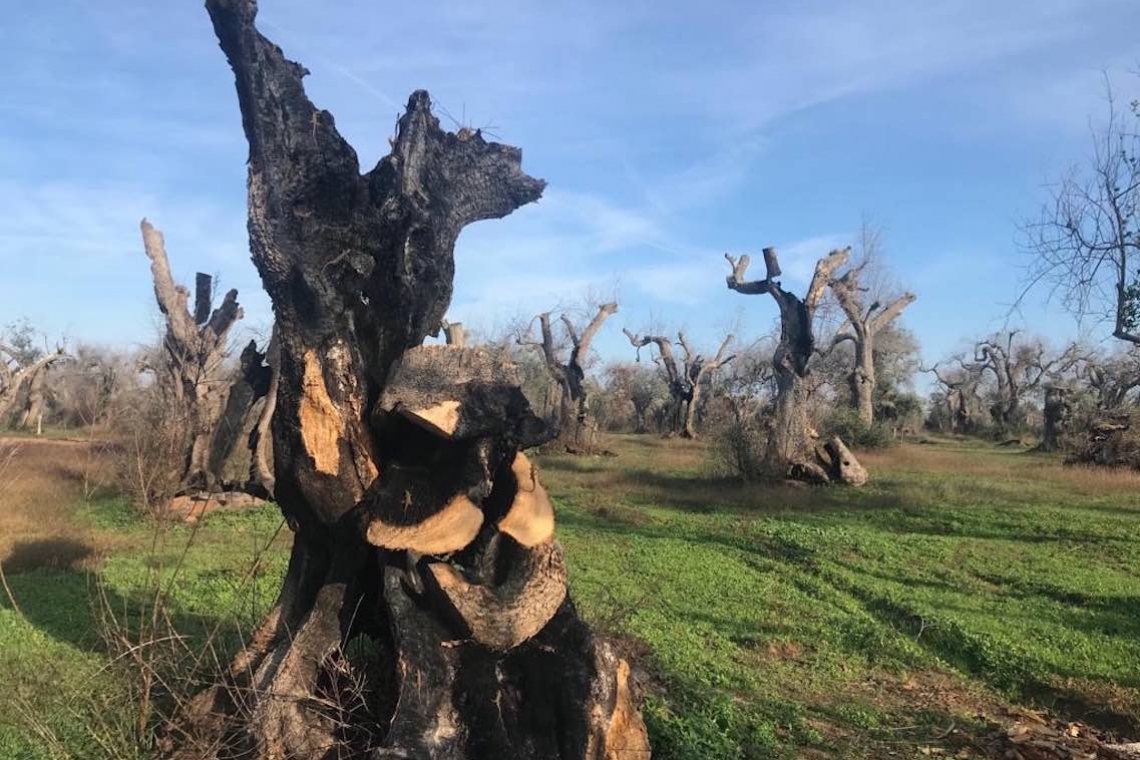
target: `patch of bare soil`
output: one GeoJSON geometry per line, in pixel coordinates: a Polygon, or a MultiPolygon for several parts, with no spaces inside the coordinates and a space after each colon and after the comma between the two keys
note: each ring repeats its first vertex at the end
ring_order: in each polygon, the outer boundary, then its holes
{"type": "Polygon", "coordinates": [[[11,572],[39,567],[78,568],[88,567],[109,547],[109,538],[100,534],[76,516],[76,505],[105,491],[111,482],[113,464],[107,448],[87,441],[72,441],[53,439],[3,438],[0,442],[0,559],[11,572]]]}
{"type": "Polygon", "coordinates": [[[1040,712],[1024,710],[1006,712],[990,719],[990,732],[973,740],[955,756],[962,757],[1006,758],[1010,760],[1140,760],[1140,743],[1120,739],[1081,722],[1073,722],[1040,712]]]}
{"type": "Polygon", "coordinates": [[[242,492],[231,492],[209,493],[203,492],[175,497],[167,508],[169,517],[188,523],[193,523],[210,513],[221,510],[233,511],[263,506],[267,501],[242,492]]]}
{"type": "MultiPolygon", "coordinates": [[[[875,758],[936,757],[969,759],[996,758],[1003,760],[1140,760],[1140,744],[1131,737],[1044,711],[1031,710],[1012,705],[991,691],[948,671],[913,672],[901,678],[885,672],[836,690],[832,695],[836,705],[852,700],[868,703],[885,715],[894,717],[870,729],[854,729],[849,725],[820,718],[809,722],[834,745],[847,748],[849,754],[875,758]]],[[[799,657],[797,649],[769,648],[768,655],[783,659],[799,657]]],[[[815,700],[828,705],[828,699],[815,700]]]]}

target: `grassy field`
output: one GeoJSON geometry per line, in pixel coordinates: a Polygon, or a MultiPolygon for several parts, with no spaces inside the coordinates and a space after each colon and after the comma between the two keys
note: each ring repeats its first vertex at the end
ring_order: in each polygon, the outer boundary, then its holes
{"type": "MultiPolygon", "coordinates": [[[[714,478],[700,443],[623,436],[611,443],[619,457],[544,457],[539,466],[559,509],[559,534],[569,553],[572,591],[585,615],[635,654],[657,758],[972,756],[975,738],[1025,707],[1043,707],[1135,739],[1140,733],[1140,476],[1067,468],[1044,456],[962,440],[906,445],[864,457],[875,480],[861,491],[744,486],[714,478]]],[[[97,621],[115,613],[118,631],[154,622],[129,614],[159,589],[170,598],[166,610],[189,650],[220,625],[227,642],[270,603],[283,568],[288,537],[274,508],[211,515],[199,526],[156,532],[119,500],[99,491],[78,443],[24,443],[0,480],[0,557],[15,601],[0,599],[0,758],[120,756],[149,729],[139,718],[128,668],[107,667],[109,643],[99,636],[97,621]]]]}

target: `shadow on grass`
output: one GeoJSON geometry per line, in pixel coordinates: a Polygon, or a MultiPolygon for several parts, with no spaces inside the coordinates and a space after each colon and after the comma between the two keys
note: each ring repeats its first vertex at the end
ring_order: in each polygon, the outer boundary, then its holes
{"type": "MultiPolygon", "coordinates": [[[[843,574],[826,573],[825,582],[858,600],[862,607],[877,620],[907,637],[938,658],[965,673],[969,673],[1018,698],[1034,702],[1060,713],[1110,731],[1134,735],[1140,732],[1140,712],[1096,691],[1123,688],[1133,689],[1140,685],[1140,679],[1116,675],[1109,681],[1089,677],[1087,673],[1045,662],[1029,649],[995,648],[988,636],[960,623],[954,613],[978,613],[972,606],[954,602],[970,593],[968,589],[873,571],[836,561],[843,574]],[[908,600],[874,590],[877,581],[899,586],[926,586],[946,594],[946,598],[935,603],[931,614],[915,607],[908,600]],[[1058,677],[1084,681],[1087,688],[1080,690],[1059,684],[1058,677]],[[871,579],[865,584],[858,582],[859,576],[871,579]]],[[[1034,585],[1031,589],[1005,585],[998,594],[1031,602],[1036,599],[1064,608],[1059,613],[1064,628],[1093,635],[1109,635],[1133,640],[1140,635],[1140,597],[1075,595],[1034,585]]],[[[1015,614],[1011,609],[1001,613],[1004,621],[1018,620],[1028,640],[1033,638],[1034,622],[1047,615],[1023,607],[1015,614]]]]}
{"type": "MultiPolygon", "coordinates": [[[[6,578],[20,613],[28,623],[54,639],[87,651],[104,651],[104,634],[136,635],[143,618],[152,611],[155,599],[154,589],[140,591],[127,597],[101,583],[97,574],[88,565],[96,556],[94,547],[64,537],[16,543],[3,565],[6,578]]],[[[225,623],[213,617],[189,614],[167,608],[162,613],[169,616],[171,630],[191,640],[225,623]]],[[[0,607],[11,608],[13,602],[4,595],[0,595],[0,607]]]]}

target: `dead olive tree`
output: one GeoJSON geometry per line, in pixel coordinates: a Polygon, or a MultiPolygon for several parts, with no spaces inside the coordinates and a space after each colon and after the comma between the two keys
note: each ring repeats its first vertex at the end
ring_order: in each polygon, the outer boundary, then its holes
{"type": "Polygon", "coordinates": [[[865,295],[868,289],[862,286],[860,278],[873,252],[878,237],[873,231],[864,230],[864,258],[860,265],[849,268],[842,276],[829,280],[829,285],[846,318],[846,323],[833,339],[832,347],[850,341],[854,348],[854,366],[848,377],[852,405],[858,412],[860,420],[867,425],[874,423],[874,392],[876,383],[875,354],[875,337],[896,320],[905,308],[916,300],[914,293],[906,292],[884,303],[877,298],[867,307],[865,295]]]}
{"type": "Polygon", "coordinates": [[[775,300],[780,312],[780,336],[772,359],[777,389],[774,417],[765,451],[765,467],[772,475],[825,483],[863,485],[867,479],[866,471],[838,436],[833,436],[821,449],[816,447],[807,409],[807,390],[811,359],[816,354],[813,323],[816,310],[835,272],[846,263],[851,249],[834,250],[818,261],[806,294],[802,299],[783,288],[776,278],[781,274],[776,251],[770,247],[763,250],[766,272],[765,280],[745,281],[751,257],[743,255],[737,259],[725,254],[732,271],[726,278],[728,288],[744,295],[769,294],[775,300]]]}
{"type": "Polygon", "coordinates": [[[958,356],[953,360],[958,363],[958,367],[942,367],[940,362],[922,371],[934,374],[937,381],[942,387],[941,401],[945,406],[945,416],[949,424],[950,432],[958,434],[974,433],[982,425],[981,416],[982,401],[978,391],[984,379],[979,365],[965,361],[964,357],[958,356]]]}
{"type": "Polygon", "coordinates": [[[975,344],[974,359],[978,372],[992,374],[995,383],[990,412],[994,425],[1000,433],[1008,433],[1023,423],[1022,404],[1027,395],[1034,393],[1047,381],[1067,371],[1080,362],[1082,357],[1077,347],[1073,345],[1051,358],[1044,344],[1038,339],[1017,339],[1019,332],[1015,330],[1003,334],[996,334],[975,344]]]}
{"type": "Polygon", "coordinates": [[[144,219],[140,224],[146,256],[150,259],[155,298],[167,325],[156,355],[146,365],[154,373],[158,391],[175,415],[177,422],[185,426],[186,452],[180,480],[184,489],[214,489],[219,485],[220,473],[215,467],[219,457],[213,453],[216,434],[226,406],[232,380],[226,361],[229,355],[229,334],[232,327],[243,315],[235,290],[228,291],[219,306],[213,307],[213,277],[202,272],[196,275],[193,311],[189,305],[190,290],[174,282],[166,250],[163,234],[144,219]]]}
{"type": "Polygon", "coordinates": [[[65,348],[60,345],[54,352],[30,351],[28,347],[0,342],[0,428],[11,422],[14,415],[18,417],[15,422],[18,427],[26,429],[40,426],[45,402],[46,375],[50,367],[57,362],[71,358],[65,348]]]}
{"type": "Polygon", "coordinates": [[[503,216],[540,197],[545,183],[523,173],[519,149],[485,141],[479,132],[443,132],[425,91],[414,92],[398,122],[390,154],[362,175],[356,154],[335,128],[331,114],[315,109],[301,85],[306,71],[257,31],[254,0],[208,0],[207,9],[234,74],[249,147],[249,226],[254,260],[274,305],[279,356],[277,406],[272,420],[277,502],[296,535],[279,599],[219,683],[194,699],[168,736],[173,757],[568,758],[641,758],[649,756],[645,728],[631,698],[629,667],[579,619],[566,591],[566,570],[549,499],[522,450],[549,438],[545,426],[529,408],[511,364],[489,349],[420,345],[440,327],[452,293],[455,240],[468,223],[503,216]]]}
{"type": "Polygon", "coordinates": [[[1077,367],[1078,380],[1093,393],[1096,409],[1104,411],[1112,411],[1137,402],[1136,390],[1140,388],[1140,348],[1130,345],[1127,350],[1104,354],[1086,353],[1077,367]]]}
{"type": "Polygon", "coordinates": [[[654,359],[664,373],[672,402],[670,413],[670,434],[692,439],[697,438],[696,419],[703,391],[714,374],[719,368],[732,361],[735,356],[727,354],[734,338],[731,334],[726,336],[715,356],[710,358],[694,352],[683,331],[678,333],[677,342],[683,353],[679,361],[673,351],[673,342],[665,336],[659,335],[640,336],[623,327],[623,332],[638,351],[638,360],[640,360],[640,349],[651,344],[656,346],[658,355],[654,359]]]}
{"type": "Polygon", "coordinates": [[[452,322],[445,319],[441,323],[441,328],[445,335],[446,345],[454,346],[462,348],[467,346],[467,332],[463,323],[459,322],[452,322]]]}
{"type": "Polygon", "coordinates": [[[1132,344],[1140,344],[1140,280],[1136,279],[1140,254],[1140,103],[1133,103],[1129,111],[1121,113],[1109,89],[1107,93],[1108,109],[1106,121],[1093,132],[1091,157],[1087,166],[1072,169],[1054,185],[1051,200],[1042,208],[1039,218],[1023,225],[1024,243],[1032,257],[1026,290],[1044,282],[1060,295],[1064,305],[1077,316],[1105,317],[1112,324],[1114,337],[1132,344]]]}
{"type": "Polygon", "coordinates": [[[547,371],[560,393],[560,405],[559,422],[561,435],[567,436],[569,442],[580,445],[587,425],[589,405],[589,394],[585,379],[585,364],[593,341],[606,319],[618,311],[618,303],[608,302],[599,305],[592,319],[581,330],[567,313],[560,314],[560,318],[571,346],[568,357],[563,360],[556,345],[550,312],[545,312],[534,317],[540,323],[541,341],[534,341],[528,331],[518,337],[520,345],[534,346],[541,350],[547,371]]]}

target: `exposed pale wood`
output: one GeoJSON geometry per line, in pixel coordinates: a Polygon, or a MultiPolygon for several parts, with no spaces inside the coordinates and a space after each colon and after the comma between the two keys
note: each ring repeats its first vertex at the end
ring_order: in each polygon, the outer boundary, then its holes
{"type": "Polygon", "coordinates": [[[534,636],[553,618],[566,596],[566,570],[561,547],[556,541],[520,551],[520,559],[512,563],[504,582],[492,587],[473,584],[445,562],[428,565],[435,581],[468,627],[474,640],[487,647],[502,651],[513,649],[534,636]]]}
{"type": "Polygon", "coordinates": [[[443,132],[425,92],[414,92],[399,120],[389,154],[362,176],[355,153],[336,131],[332,116],[313,107],[300,84],[305,71],[256,30],[252,0],[208,0],[207,9],[234,73],[249,150],[249,211],[252,254],[274,306],[279,350],[277,405],[272,421],[276,499],[295,534],[293,555],[269,644],[245,657],[251,676],[224,678],[209,702],[222,721],[190,716],[192,734],[214,749],[225,744],[249,758],[313,757],[320,751],[346,757],[585,759],[592,736],[603,737],[617,707],[616,659],[580,620],[566,594],[564,569],[551,541],[526,549],[495,527],[518,495],[511,465],[519,449],[549,439],[548,430],[531,410],[508,363],[491,351],[451,346],[421,346],[425,336],[438,334],[452,291],[454,241],[464,227],[475,220],[500,217],[540,196],[544,184],[523,173],[518,149],[485,141],[479,131],[443,132]],[[328,700],[326,686],[349,663],[341,647],[360,640],[373,649],[380,673],[366,673],[360,713],[342,710],[328,700]],[[455,423],[418,427],[404,411],[429,411],[448,401],[457,402],[455,423]],[[495,650],[472,640],[461,607],[495,650]],[[447,571],[421,554],[449,553],[447,571]],[[438,571],[453,592],[450,597],[433,582],[438,571]]]}
{"type": "Polygon", "coordinates": [[[511,537],[524,547],[533,547],[551,540],[554,534],[555,522],[553,506],[545,489],[539,481],[532,465],[523,453],[519,452],[515,457],[511,467],[512,473],[517,483],[517,492],[506,514],[498,523],[498,529],[511,537]]]}
{"type": "Polygon", "coordinates": [[[373,545],[396,550],[412,550],[421,554],[444,554],[457,551],[469,545],[477,535],[484,519],[483,511],[464,495],[457,495],[442,509],[421,522],[411,525],[388,524],[379,518],[373,518],[368,524],[367,539],[373,545]]]}

